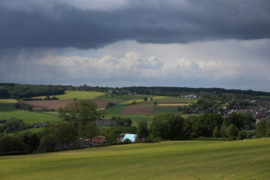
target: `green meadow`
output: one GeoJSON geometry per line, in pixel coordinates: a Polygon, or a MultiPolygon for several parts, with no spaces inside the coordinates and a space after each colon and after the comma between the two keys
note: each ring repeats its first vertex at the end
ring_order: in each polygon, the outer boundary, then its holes
{"type": "Polygon", "coordinates": [[[149,125],[152,119],[151,117],[143,114],[130,115],[128,114],[109,114],[107,115],[106,115],[105,119],[109,119],[113,117],[113,116],[118,117],[124,118],[128,119],[128,118],[132,120],[132,126],[136,126],[137,127],[139,121],[144,120],[144,119],[148,121],[148,123],[149,125]]]}
{"type": "Polygon", "coordinates": [[[16,109],[14,106],[14,105],[16,102],[16,100],[6,99],[1,99],[0,102],[0,119],[5,119],[7,120],[11,118],[11,117],[15,117],[19,119],[22,119],[25,123],[29,124],[33,124],[33,123],[49,121],[52,122],[60,121],[61,119],[60,120],[57,116],[35,112],[32,111],[32,112],[25,110],[16,109]]]}
{"type": "Polygon", "coordinates": [[[192,180],[205,179],[218,180],[222,179],[235,180],[268,180],[270,176],[270,158],[269,154],[270,146],[270,138],[264,138],[262,139],[257,139],[237,141],[168,141],[157,143],[144,143],[98,147],[92,147],[83,149],[39,154],[7,156],[0,156],[0,176],[2,180],[11,179],[19,179],[23,180],[36,179],[135,179],[175,179],[192,180]]]}
{"type": "Polygon", "coordinates": [[[156,114],[168,112],[171,113],[179,113],[178,109],[176,108],[154,108],[152,112],[152,114],[156,114]]]}
{"type": "Polygon", "coordinates": [[[190,99],[186,100],[186,101],[191,104],[193,102],[195,105],[199,99],[190,99]]]}

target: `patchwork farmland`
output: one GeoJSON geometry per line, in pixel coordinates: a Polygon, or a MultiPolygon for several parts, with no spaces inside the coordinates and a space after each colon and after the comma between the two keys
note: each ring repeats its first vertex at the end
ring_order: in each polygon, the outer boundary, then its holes
{"type": "MultiPolygon", "coordinates": [[[[66,91],[64,95],[59,95],[55,96],[60,100],[47,100],[25,101],[19,101],[18,103],[24,107],[32,106],[34,111],[31,112],[29,111],[19,109],[15,109],[14,104],[17,103],[17,100],[7,99],[9,100],[1,100],[0,103],[1,108],[0,111],[0,119],[8,119],[14,117],[21,119],[26,123],[33,123],[50,121],[51,122],[55,122],[60,121],[57,111],[59,107],[63,107],[70,102],[74,101],[74,98],[78,99],[89,99],[97,104],[99,111],[106,111],[105,119],[109,119],[114,116],[124,118],[130,118],[132,121],[134,126],[136,126],[138,121],[144,119],[148,120],[150,122],[152,116],[161,113],[167,112],[171,112],[177,114],[181,114],[177,109],[178,106],[183,106],[191,103],[181,98],[162,96],[158,96],[118,95],[112,96],[108,93],[95,92],[83,91],[66,91]],[[107,109],[104,108],[108,102],[118,103],[117,105],[107,109]],[[54,111],[43,111],[43,107],[50,110],[54,109],[54,111]],[[147,96],[148,101],[142,100],[147,96]],[[157,105],[153,104],[157,101],[157,105]]],[[[32,97],[35,98],[45,98],[45,96],[40,96],[38,97],[32,97]]],[[[185,117],[187,116],[183,115],[185,117]]]]}

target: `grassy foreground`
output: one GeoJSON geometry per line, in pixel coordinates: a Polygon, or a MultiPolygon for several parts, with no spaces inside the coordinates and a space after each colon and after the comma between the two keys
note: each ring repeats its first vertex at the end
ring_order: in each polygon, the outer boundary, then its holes
{"type": "Polygon", "coordinates": [[[238,179],[249,179],[247,180],[255,179],[260,180],[269,179],[270,175],[270,158],[269,154],[270,146],[270,137],[263,139],[259,139],[239,141],[228,141],[224,142],[214,141],[171,141],[159,143],[137,144],[113,146],[91,148],[33,155],[9,156],[4,156],[0,157],[0,175],[1,179],[183,179],[187,180],[206,179],[238,179]]]}

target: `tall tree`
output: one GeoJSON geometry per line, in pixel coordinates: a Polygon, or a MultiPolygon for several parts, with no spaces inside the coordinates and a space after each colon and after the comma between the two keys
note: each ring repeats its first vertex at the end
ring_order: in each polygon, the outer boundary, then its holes
{"type": "Polygon", "coordinates": [[[93,138],[99,133],[99,129],[96,124],[95,122],[87,122],[84,126],[80,127],[80,137],[85,138],[93,138]]]}
{"type": "Polygon", "coordinates": [[[180,116],[176,116],[172,113],[164,113],[153,117],[153,118],[152,122],[150,126],[151,132],[152,137],[159,137],[163,139],[172,139],[181,138],[183,135],[183,129],[184,119],[180,116]]]}
{"type": "Polygon", "coordinates": [[[80,101],[75,101],[71,102],[64,107],[60,107],[58,111],[59,117],[65,119],[63,120],[68,121],[73,124],[76,129],[77,131],[80,123],[83,127],[87,122],[91,122],[99,119],[105,115],[105,112],[98,112],[96,111],[97,107],[97,105],[95,102],[88,100],[78,100],[80,101]]]}
{"type": "Polygon", "coordinates": [[[193,132],[197,134],[198,136],[211,137],[213,136],[213,131],[216,126],[220,127],[223,121],[223,119],[221,115],[213,113],[209,114],[205,114],[197,118],[196,119],[193,124],[193,132]]]}
{"type": "Polygon", "coordinates": [[[147,120],[143,120],[138,122],[137,132],[137,136],[138,136],[140,140],[145,137],[148,137],[148,130],[147,126],[148,126],[147,120]]]}
{"type": "Polygon", "coordinates": [[[59,122],[58,123],[54,125],[56,135],[59,139],[62,145],[63,148],[64,146],[65,144],[68,148],[69,146],[69,144],[75,140],[77,136],[77,134],[74,127],[70,122],[61,121],[59,122]]]}
{"type": "Polygon", "coordinates": [[[36,133],[32,133],[31,131],[28,131],[24,132],[22,135],[21,133],[21,138],[22,140],[26,145],[28,152],[30,153],[34,152],[38,148],[40,144],[40,140],[36,133]]]}
{"type": "Polygon", "coordinates": [[[244,116],[240,114],[233,113],[231,114],[226,118],[224,120],[224,125],[226,126],[230,126],[228,125],[234,124],[238,129],[243,128],[245,123],[244,118],[244,116]]]}
{"type": "Polygon", "coordinates": [[[235,136],[235,138],[238,134],[238,128],[233,124],[232,124],[228,126],[226,130],[226,134],[228,137],[231,136],[235,136]]]}
{"type": "Polygon", "coordinates": [[[257,123],[256,130],[256,137],[265,137],[267,134],[267,123],[265,117],[263,120],[262,118],[258,124],[257,123]]]}
{"type": "Polygon", "coordinates": [[[220,127],[216,126],[213,131],[213,137],[216,138],[219,136],[219,128],[220,127]]]}

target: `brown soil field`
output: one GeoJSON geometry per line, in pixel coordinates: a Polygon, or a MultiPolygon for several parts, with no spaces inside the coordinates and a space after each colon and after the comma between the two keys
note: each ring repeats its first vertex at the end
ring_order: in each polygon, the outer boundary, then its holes
{"type": "MultiPolygon", "coordinates": [[[[184,101],[163,101],[161,102],[157,101],[158,103],[163,104],[190,104],[188,102],[184,101]]],[[[137,104],[154,104],[155,101],[149,101],[151,102],[148,101],[146,102],[142,102],[137,104]]]]}
{"type": "Polygon", "coordinates": [[[122,114],[151,114],[152,110],[153,112],[153,107],[127,107],[129,108],[125,108],[121,113],[122,114]]]}
{"type": "MultiPolygon", "coordinates": [[[[131,107],[149,107],[153,106],[154,108],[154,102],[156,101],[153,101],[149,102],[144,102],[128,106],[131,107]]],[[[169,102],[163,101],[165,102],[160,102],[157,104],[171,104],[169,105],[174,104],[184,104],[189,105],[189,103],[182,101],[173,102],[169,102]]],[[[179,105],[175,105],[177,106],[166,106],[167,107],[179,107],[179,105]]],[[[161,106],[159,107],[164,108],[165,106],[161,106]]],[[[155,106],[156,107],[159,105],[155,106]]]]}
{"type": "MultiPolygon", "coordinates": [[[[24,107],[31,106],[33,107],[33,110],[42,110],[44,108],[52,109],[57,110],[61,107],[63,107],[67,105],[69,103],[73,101],[74,100],[43,100],[39,101],[21,101],[18,103],[24,107]]],[[[92,99],[90,100],[96,103],[98,107],[96,108],[104,108],[108,102],[121,103],[123,102],[121,101],[108,101],[102,100],[92,99]]]]}

